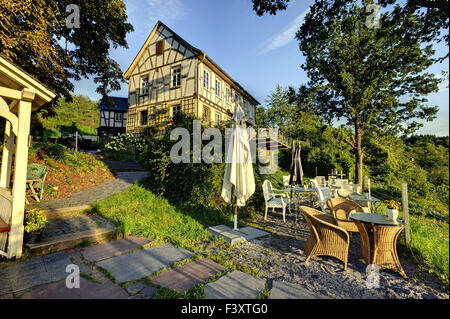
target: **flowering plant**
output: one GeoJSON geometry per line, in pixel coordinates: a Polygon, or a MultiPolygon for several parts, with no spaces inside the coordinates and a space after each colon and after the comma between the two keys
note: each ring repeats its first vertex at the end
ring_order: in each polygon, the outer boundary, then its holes
{"type": "Polygon", "coordinates": [[[391,209],[399,210],[399,208],[401,204],[400,202],[397,202],[393,200],[385,200],[384,203],[386,203],[388,208],[391,209]]]}
{"type": "Polygon", "coordinates": [[[30,209],[32,210],[27,210],[25,216],[25,231],[29,233],[29,232],[40,229],[44,228],[48,222],[46,215],[44,210],[30,209]]]}

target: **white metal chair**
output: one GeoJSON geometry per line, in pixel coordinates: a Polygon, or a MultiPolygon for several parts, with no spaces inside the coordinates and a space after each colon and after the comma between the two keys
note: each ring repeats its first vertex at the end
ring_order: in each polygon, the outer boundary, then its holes
{"type": "Polygon", "coordinates": [[[325,176],[316,176],[316,178],[315,178],[318,182],[319,186],[327,186],[325,176]]]}
{"type": "Polygon", "coordinates": [[[319,204],[323,212],[327,212],[328,208],[326,204],[326,201],[331,198],[331,193],[329,194],[324,194],[324,193],[320,187],[316,179],[312,179],[311,182],[312,186],[316,188],[319,200],[319,204]]]}
{"type": "Polygon", "coordinates": [[[286,175],[288,176],[283,176],[283,183],[284,187],[290,187],[289,181],[290,179],[290,175],[286,175]]]}
{"type": "Polygon", "coordinates": [[[267,217],[268,209],[271,208],[273,212],[275,208],[281,208],[282,210],[283,216],[283,220],[285,223],[285,217],[286,207],[289,205],[290,199],[283,196],[287,196],[284,194],[276,194],[275,195],[274,190],[278,191],[282,191],[284,190],[273,189],[272,186],[271,182],[269,180],[265,180],[262,185],[265,203],[265,213],[264,218],[266,221],[267,217]]]}

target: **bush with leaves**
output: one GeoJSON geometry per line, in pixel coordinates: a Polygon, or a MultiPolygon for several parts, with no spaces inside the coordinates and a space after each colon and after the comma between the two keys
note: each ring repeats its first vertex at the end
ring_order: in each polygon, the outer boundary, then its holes
{"type": "Polygon", "coordinates": [[[141,154],[145,152],[147,148],[148,143],[148,139],[144,136],[140,135],[128,134],[120,134],[110,139],[111,140],[104,145],[104,150],[111,152],[125,153],[130,154],[141,154]]]}
{"type": "MultiPolygon", "coordinates": [[[[213,163],[209,164],[204,162],[196,163],[192,163],[192,145],[190,151],[190,163],[173,163],[170,157],[170,149],[179,141],[174,141],[170,140],[170,131],[166,131],[161,138],[149,138],[147,150],[142,157],[142,163],[150,172],[148,180],[149,186],[153,192],[168,199],[172,203],[178,205],[186,205],[208,211],[225,214],[230,213],[231,217],[231,206],[226,204],[221,195],[225,163],[224,162],[224,153],[221,163],[213,163]]],[[[260,211],[263,206],[262,190],[261,188],[263,177],[260,176],[258,167],[254,164],[254,169],[255,181],[257,188],[245,207],[239,209],[239,213],[248,216],[256,211],[260,211]]],[[[193,117],[186,116],[174,121],[172,128],[179,127],[186,128],[192,137],[193,127],[193,117]]],[[[220,127],[222,134],[222,146],[224,150],[224,128],[230,123],[226,123],[220,127]]],[[[202,131],[207,127],[202,127],[202,131]]]]}

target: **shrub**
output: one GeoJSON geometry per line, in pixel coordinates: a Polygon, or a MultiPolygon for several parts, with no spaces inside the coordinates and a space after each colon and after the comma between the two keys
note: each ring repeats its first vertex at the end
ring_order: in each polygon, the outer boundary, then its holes
{"type": "MultiPolygon", "coordinates": [[[[150,172],[148,182],[149,186],[153,192],[169,200],[172,204],[185,205],[211,211],[222,212],[231,211],[231,207],[225,203],[221,196],[222,187],[225,163],[224,160],[225,154],[223,154],[222,163],[180,163],[176,164],[171,161],[170,155],[170,151],[173,145],[179,141],[170,141],[170,132],[166,131],[161,138],[149,138],[147,141],[147,148],[142,157],[142,163],[150,172]]],[[[254,167],[255,182],[257,186],[255,193],[250,199],[244,208],[240,208],[239,213],[246,215],[254,213],[256,210],[260,210],[263,204],[262,193],[261,184],[262,186],[262,177],[259,176],[259,170],[257,166],[254,167]]],[[[192,134],[192,121],[195,119],[191,117],[186,117],[178,120],[173,127],[184,127],[192,134]]],[[[225,127],[221,127],[223,138],[225,127]]],[[[192,162],[192,146],[190,152],[190,158],[192,162]]],[[[222,139],[222,146],[226,145],[222,139]]]]}
{"type": "Polygon", "coordinates": [[[33,143],[29,150],[29,156],[35,156],[39,155],[43,156],[45,155],[53,159],[58,160],[64,158],[68,150],[67,147],[64,146],[60,144],[53,143],[39,142],[35,142],[37,143],[33,143]]]}
{"type": "Polygon", "coordinates": [[[135,135],[131,134],[120,134],[112,138],[109,142],[105,144],[104,148],[106,151],[122,153],[135,154],[141,154],[146,151],[147,147],[147,138],[144,136],[135,135]]]}

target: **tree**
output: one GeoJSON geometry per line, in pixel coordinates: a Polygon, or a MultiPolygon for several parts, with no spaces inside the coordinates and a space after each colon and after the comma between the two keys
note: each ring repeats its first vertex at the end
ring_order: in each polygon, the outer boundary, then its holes
{"type": "MultiPolygon", "coordinates": [[[[405,16],[413,16],[415,20],[421,21],[423,28],[420,30],[415,30],[426,37],[432,35],[439,42],[443,40],[449,45],[449,36],[448,32],[449,18],[449,0],[407,0],[400,5],[396,5],[395,14],[397,19],[400,19],[405,16]],[[441,36],[442,29],[447,30],[448,31],[441,36]]],[[[274,15],[279,11],[286,10],[289,2],[289,0],[252,0],[253,8],[257,15],[261,16],[267,13],[274,15]]],[[[335,8],[347,4],[356,2],[353,0],[334,0],[335,8]]],[[[379,0],[378,5],[385,7],[385,8],[399,1],[393,0],[379,0]]],[[[444,57],[439,58],[438,60],[442,61],[449,56],[448,52],[444,57]]]]}
{"type": "Polygon", "coordinates": [[[289,92],[289,88],[285,88],[277,85],[274,91],[269,94],[265,102],[268,107],[265,114],[267,123],[269,126],[278,128],[282,135],[295,139],[307,139],[309,136],[308,132],[313,131],[322,126],[320,119],[315,115],[313,111],[307,111],[300,109],[296,102],[290,100],[289,92]]]}
{"type": "Polygon", "coordinates": [[[94,82],[98,84],[97,92],[105,96],[112,90],[120,90],[120,83],[124,82],[121,70],[117,62],[109,57],[109,48],[127,47],[126,34],[134,29],[127,21],[126,8],[122,0],[107,0],[103,1],[89,0],[0,0],[0,55],[16,64],[39,80],[57,94],[57,98],[42,108],[48,115],[52,115],[58,98],[64,97],[69,101],[74,87],[72,82],[94,75],[94,82]],[[77,13],[70,4],[76,4],[79,9],[79,27],[75,24],[66,24],[66,20],[73,23],[78,16],[71,17],[77,13]]]}
{"type": "Polygon", "coordinates": [[[396,15],[386,12],[381,15],[381,28],[370,28],[366,26],[367,14],[364,8],[373,1],[362,1],[362,6],[344,1],[343,5],[336,7],[336,2],[317,0],[305,18],[305,22],[296,36],[300,43],[300,48],[306,58],[306,63],[302,67],[308,74],[309,82],[297,90],[291,89],[291,96],[303,109],[313,109],[326,120],[344,119],[353,129],[354,136],[346,142],[352,147],[355,157],[355,175],[361,187],[363,179],[363,156],[362,139],[365,131],[395,134],[401,132],[413,132],[422,125],[417,123],[416,119],[432,120],[437,112],[437,107],[427,106],[427,99],[423,96],[437,91],[439,80],[432,74],[426,73],[427,68],[432,65],[434,51],[431,45],[422,46],[423,35],[413,32],[422,28],[422,22],[414,20],[412,15],[406,16],[399,20],[396,15]]]}
{"type": "Polygon", "coordinates": [[[270,13],[271,15],[275,15],[277,11],[281,10],[285,10],[287,8],[288,2],[291,0],[252,0],[253,6],[254,11],[260,16],[261,16],[265,13],[270,13]]]}

